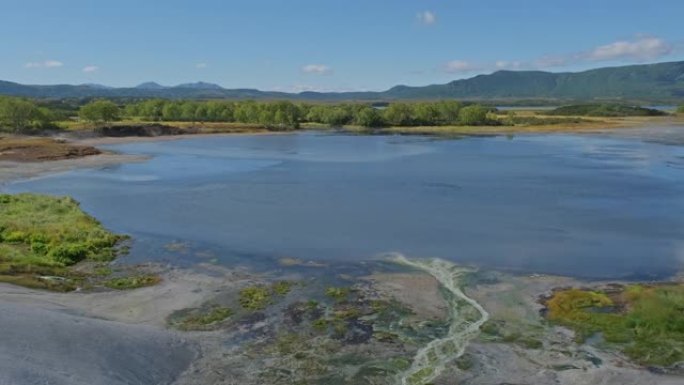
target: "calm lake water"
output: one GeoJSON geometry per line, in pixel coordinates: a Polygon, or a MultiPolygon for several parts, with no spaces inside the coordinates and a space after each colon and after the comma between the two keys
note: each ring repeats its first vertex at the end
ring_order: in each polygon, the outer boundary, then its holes
{"type": "Polygon", "coordinates": [[[82,170],[6,185],[2,189],[13,192],[26,191],[70,195],[82,202],[83,208],[101,220],[108,228],[135,236],[130,261],[161,260],[191,263],[206,260],[231,264],[238,260],[263,261],[287,255],[309,260],[361,261],[392,250],[414,257],[437,257],[488,267],[527,272],[552,273],[592,278],[660,278],[673,274],[684,265],[684,147],[616,137],[559,135],[437,140],[423,137],[351,136],[317,133],[303,133],[290,135],[205,137],[174,141],[148,142],[109,146],[120,152],[151,155],[150,161],[91,170],[82,170]],[[162,247],[172,241],[187,243],[187,247],[162,247]]]}

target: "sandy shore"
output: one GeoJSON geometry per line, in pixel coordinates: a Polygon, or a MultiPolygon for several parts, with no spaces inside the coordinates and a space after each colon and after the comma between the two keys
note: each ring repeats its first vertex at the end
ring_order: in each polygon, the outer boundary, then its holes
{"type": "Polygon", "coordinates": [[[2,342],[0,346],[0,385],[33,384],[82,385],[170,384],[188,367],[198,354],[197,348],[180,336],[158,329],[144,326],[130,325],[71,314],[69,309],[56,306],[36,306],[32,304],[8,303],[2,298],[0,302],[0,324],[3,330],[2,342]]]}
{"type": "Polygon", "coordinates": [[[199,305],[219,291],[232,289],[249,275],[216,267],[204,267],[204,272],[171,269],[163,274],[163,282],[156,286],[130,291],[111,291],[96,293],[58,293],[35,290],[0,283],[0,324],[5,332],[0,349],[0,385],[35,384],[81,385],[170,384],[204,353],[202,347],[193,337],[166,328],[166,317],[174,311],[199,305]]]}
{"type": "Polygon", "coordinates": [[[174,311],[198,305],[218,290],[231,290],[239,281],[250,278],[248,274],[211,265],[199,265],[196,270],[170,269],[162,273],[163,279],[161,284],[130,291],[110,291],[91,293],[74,292],[70,293],[63,293],[35,290],[7,284],[0,284],[0,302],[30,305],[37,308],[52,308],[59,307],[84,316],[132,324],[139,324],[162,328],[166,327],[166,317],[174,311]]]}
{"type": "MultiPolygon", "coordinates": [[[[549,128],[533,126],[527,127],[420,127],[389,128],[385,130],[387,134],[415,134],[434,135],[451,134],[468,135],[485,134],[489,135],[524,134],[555,134],[559,133],[576,134],[595,134],[653,141],[670,144],[684,144],[684,121],[680,118],[671,118],[659,120],[632,118],[615,127],[609,125],[601,124],[583,128],[555,126],[549,128]]],[[[0,161],[0,185],[10,181],[63,172],[79,168],[95,168],[130,162],[141,162],[149,158],[143,156],[105,152],[103,154],[71,159],[40,162],[24,162],[0,161]]],[[[73,138],[68,136],[56,136],[57,139],[65,140],[75,145],[88,146],[97,146],[144,142],[156,142],[180,140],[197,138],[266,135],[290,135],[294,132],[279,132],[255,131],[253,132],[218,133],[205,133],[143,137],[138,136],[73,138]]]]}
{"type": "Polygon", "coordinates": [[[295,132],[284,132],[268,131],[258,130],[260,131],[248,132],[222,133],[201,133],[177,135],[149,136],[136,136],[114,137],[94,137],[90,138],[76,139],[65,137],[65,139],[75,144],[89,146],[94,146],[143,142],[156,142],[180,140],[197,138],[216,137],[254,136],[271,135],[290,135],[295,132]]]}
{"type": "MultiPolygon", "coordinates": [[[[196,385],[208,383],[254,385],[263,383],[259,374],[269,362],[271,352],[262,357],[251,350],[254,343],[276,338],[286,306],[277,307],[248,323],[239,323],[207,332],[179,332],[168,327],[168,317],[180,310],[198,307],[236,293],[240,288],[262,282],[267,278],[239,270],[199,264],[194,270],[165,268],[160,285],[129,291],[53,293],[0,284],[0,324],[6,330],[11,330],[0,345],[0,384],[159,384],[196,385]]],[[[543,346],[527,346],[518,342],[492,341],[484,334],[467,347],[465,357],[471,363],[467,369],[452,364],[434,383],[444,385],[460,384],[479,385],[489,384],[570,385],[580,384],[629,385],[673,385],[682,383],[681,377],[656,374],[631,363],[617,352],[574,342],[572,332],[564,328],[548,326],[539,314],[539,297],[560,286],[585,286],[589,284],[571,278],[547,276],[515,276],[489,271],[486,280],[466,286],[465,292],[487,309],[493,320],[505,324],[507,330],[533,334],[543,346]]],[[[414,311],[405,321],[417,326],[425,322],[436,322],[447,317],[445,300],[435,278],[421,272],[379,273],[359,278],[358,284],[382,298],[394,298],[414,311]]],[[[348,354],[381,355],[392,351],[401,352],[401,345],[373,343],[337,347],[348,354]]],[[[394,384],[393,378],[377,383],[394,384]]]]}
{"type": "MultiPolygon", "coordinates": [[[[81,168],[97,168],[132,162],[145,162],[149,157],[138,155],[122,154],[109,151],[105,151],[101,154],[69,159],[34,162],[0,161],[0,185],[13,181],[32,178],[52,174],[60,173],[81,168]]],[[[273,132],[255,131],[257,132],[221,133],[206,133],[179,135],[171,135],[147,137],[132,136],[122,137],[106,137],[76,138],[65,136],[57,136],[56,139],[64,140],[72,144],[82,146],[99,146],[132,143],[169,141],[211,137],[247,136],[260,135],[287,135],[292,133],[286,132],[273,132]]]]}
{"type": "Polygon", "coordinates": [[[141,162],[149,159],[144,156],[109,153],[103,153],[103,154],[71,159],[60,160],[41,162],[24,162],[0,161],[0,185],[14,180],[34,178],[50,174],[55,174],[68,171],[79,168],[91,168],[104,167],[129,162],[141,162]]]}

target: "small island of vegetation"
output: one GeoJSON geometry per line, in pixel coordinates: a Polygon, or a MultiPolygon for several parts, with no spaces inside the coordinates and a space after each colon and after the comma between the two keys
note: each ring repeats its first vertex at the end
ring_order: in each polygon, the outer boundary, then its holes
{"type": "Polygon", "coordinates": [[[94,218],[82,211],[76,201],[67,197],[56,197],[33,194],[19,194],[13,195],[1,194],[0,199],[0,282],[7,282],[29,287],[61,291],[69,291],[88,285],[97,285],[117,289],[127,289],[152,285],[160,282],[157,276],[128,271],[123,275],[111,277],[114,272],[106,264],[115,259],[122,251],[121,242],[127,237],[113,233],[106,229],[94,218]],[[76,265],[88,264],[77,270],[76,265]]]}
{"type": "Polygon", "coordinates": [[[610,117],[643,116],[667,116],[666,112],[656,109],[637,106],[617,104],[605,104],[583,104],[571,105],[559,107],[547,112],[548,115],[575,116],[610,117]]]}

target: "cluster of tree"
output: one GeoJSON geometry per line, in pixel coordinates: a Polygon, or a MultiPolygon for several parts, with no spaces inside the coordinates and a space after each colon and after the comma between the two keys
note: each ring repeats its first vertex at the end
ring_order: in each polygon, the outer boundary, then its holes
{"type": "Polygon", "coordinates": [[[382,109],[359,103],[323,104],[293,103],[288,101],[268,102],[242,101],[238,102],[220,101],[174,101],[158,99],[154,99],[126,105],[123,113],[128,117],[151,121],[222,122],[233,122],[257,124],[272,128],[289,129],[298,128],[300,123],[318,123],[332,126],[355,125],[367,127],[434,125],[474,125],[495,124],[499,121],[491,120],[489,114],[493,109],[478,105],[465,105],[457,101],[424,102],[420,103],[392,103],[382,109]]]}
{"type": "Polygon", "coordinates": [[[639,116],[662,116],[668,114],[660,110],[628,105],[618,104],[579,104],[577,105],[573,105],[563,106],[547,112],[548,115],[583,116],[606,117],[639,116]]]}
{"type": "Polygon", "coordinates": [[[79,118],[83,120],[95,123],[106,123],[116,121],[121,119],[121,111],[118,105],[108,100],[94,100],[82,106],[79,110],[79,118]]]}
{"type": "Polygon", "coordinates": [[[337,126],[350,124],[367,127],[396,126],[414,126],[463,125],[475,125],[492,124],[489,114],[491,109],[478,105],[464,106],[460,101],[442,101],[438,102],[404,103],[392,103],[381,110],[367,105],[361,104],[321,105],[309,106],[306,116],[307,121],[337,126]]]}
{"type": "Polygon", "coordinates": [[[128,117],[151,121],[217,122],[235,122],[257,124],[272,128],[291,129],[298,128],[302,118],[302,111],[300,107],[288,101],[264,102],[244,101],[240,102],[218,101],[174,101],[159,99],[153,99],[126,105],[124,112],[128,117]]]}
{"type": "MultiPolygon", "coordinates": [[[[371,128],[389,126],[488,125],[500,124],[499,120],[492,118],[493,108],[479,105],[469,105],[456,101],[408,103],[402,102],[391,103],[378,107],[362,103],[316,104],[285,101],[186,101],[155,99],[131,102],[119,105],[110,100],[97,99],[80,106],[77,111],[79,119],[96,124],[105,124],[123,119],[135,119],[143,121],[176,122],[231,122],[251,124],[279,130],[298,129],[301,123],[313,123],[334,126],[354,125],[371,128]]],[[[23,132],[33,129],[52,127],[52,121],[72,119],[76,111],[70,103],[49,102],[38,104],[34,101],[18,98],[0,97],[0,127],[10,131],[23,132]]]]}
{"type": "Polygon", "coordinates": [[[42,129],[51,127],[54,119],[53,113],[50,109],[38,105],[32,101],[20,98],[10,97],[0,97],[0,130],[18,133],[24,133],[33,129],[42,129]]]}
{"type": "Polygon", "coordinates": [[[680,105],[677,110],[677,114],[678,113],[684,114],[684,105],[680,105]]]}
{"type": "Polygon", "coordinates": [[[490,118],[490,114],[494,109],[478,105],[466,105],[457,101],[441,101],[437,102],[404,103],[400,102],[392,103],[381,109],[364,104],[305,105],[301,107],[304,111],[303,115],[308,122],[327,124],[332,126],[353,125],[368,127],[397,126],[431,126],[454,125],[475,125],[498,124],[497,120],[490,118]]]}

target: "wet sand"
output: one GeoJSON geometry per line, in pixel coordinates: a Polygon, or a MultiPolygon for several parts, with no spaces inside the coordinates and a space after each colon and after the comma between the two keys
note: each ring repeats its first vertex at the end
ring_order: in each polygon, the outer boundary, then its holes
{"type": "MultiPolygon", "coordinates": [[[[249,344],[239,336],[250,332],[241,327],[204,332],[179,332],[167,327],[167,318],[178,310],[197,307],[220,296],[233,295],[242,287],[263,281],[264,277],[246,271],[209,265],[200,265],[193,269],[160,268],[163,279],[160,285],[129,291],[54,293],[0,284],[0,324],[6,332],[0,347],[0,384],[162,384],[193,385],[209,383],[259,385],[260,358],[247,353],[249,344]]],[[[464,292],[487,309],[493,320],[506,321],[509,330],[532,331],[544,346],[535,348],[512,342],[492,341],[483,333],[466,347],[465,356],[473,365],[465,370],[451,364],[433,383],[442,385],[461,384],[477,385],[492,384],[566,385],[583,384],[626,385],[673,385],[682,383],[681,377],[653,373],[633,364],[616,352],[574,342],[572,331],[547,325],[539,314],[539,297],[559,286],[585,286],[589,283],[564,277],[544,276],[515,276],[487,271],[487,280],[465,286],[464,292]]],[[[445,318],[445,299],[434,278],[421,271],[396,273],[378,273],[358,280],[383,298],[391,298],[409,305],[414,312],[406,322],[432,321],[445,318]]],[[[252,326],[270,330],[278,326],[268,325],[269,318],[252,326]]],[[[390,344],[385,349],[396,349],[390,344]]]]}
{"type": "MultiPolygon", "coordinates": [[[[96,168],[131,162],[144,162],[150,158],[146,156],[125,154],[108,151],[104,151],[100,154],[67,159],[30,162],[24,162],[9,160],[0,160],[0,185],[13,181],[60,173],[83,168],[96,168]]],[[[97,137],[78,139],[63,137],[57,138],[77,146],[97,146],[144,142],[153,142],[170,141],[206,137],[257,135],[287,135],[287,132],[263,132],[259,131],[251,133],[218,133],[174,135],[147,137],[128,136],[124,137],[97,137]]]]}
{"type": "Polygon", "coordinates": [[[72,309],[51,305],[36,306],[32,304],[7,303],[3,294],[0,298],[0,324],[3,330],[2,342],[0,346],[0,384],[7,385],[40,384],[63,385],[100,385],[155,384],[169,384],[188,367],[198,354],[196,346],[178,335],[156,328],[146,326],[126,324],[72,314],[72,309]]]}
{"type": "Polygon", "coordinates": [[[111,291],[96,293],[57,293],[36,290],[0,283],[0,323],[4,332],[0,346],[0,385],[51,384],[79,385],[170,384],[203,354],[202,346],[190,335],[166,329],[166,317],[174,311],[198,305],[214,295],[219,290],[233,290],[235,285],[250,276],[243,273],[210,266],[200,267],[204,272],[171,269],[163,273],[163,282],[156,286],[130,291],[111,291]]]}
{"type": "Polygon", "coordinates": [[[143,156],[109,153],[104,153],[99,155],[95,155],[79,158],[40,162],[26,162],[0,161],[0,186],[5,183],[16,180],[27,179],[53,174],[65,172],[80,168],[91,168],[104,167],[129,162],[141,162],[147,160],[148,157],[143,156]]]}

